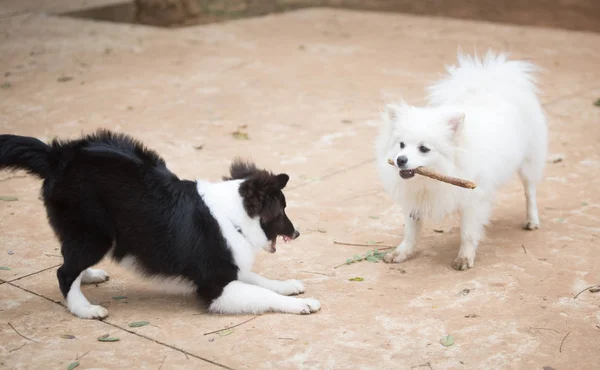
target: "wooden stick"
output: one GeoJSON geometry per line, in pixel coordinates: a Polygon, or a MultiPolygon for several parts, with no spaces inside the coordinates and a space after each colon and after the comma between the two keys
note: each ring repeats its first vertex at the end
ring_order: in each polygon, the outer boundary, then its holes
{"type": "MultiPolygon", "coordinates": [[[[464,188],[471,189],[475,189],[477,185],[473,182],[453,177],[447,176],[434,172],[422,167],[417,167],[419,168],[414,169],[415,174],[417,174],[437,180],[443,182],[464,188]]],[[[388,164],[398,168],[392,159],[388,159],[388,164]]]]}

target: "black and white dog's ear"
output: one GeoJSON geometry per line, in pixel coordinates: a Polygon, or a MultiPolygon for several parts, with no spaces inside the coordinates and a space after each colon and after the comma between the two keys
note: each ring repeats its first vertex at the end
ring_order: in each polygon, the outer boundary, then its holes
{"type": "Polygon", "coordinates": [[[225,181],[232,180],[245,179],[255,174],[260,171],[255,164],[249,161],[246,161],[240,158],[235,158],[230,167],[230,176],[224,176],[223,179],[225,181]]]}
{"type": "Polygon", "coordinates": [[[289,176],[286,174],[280,174],[275,176],[278,188],[281,189],[285,188],[289,180],[289,176]]]}

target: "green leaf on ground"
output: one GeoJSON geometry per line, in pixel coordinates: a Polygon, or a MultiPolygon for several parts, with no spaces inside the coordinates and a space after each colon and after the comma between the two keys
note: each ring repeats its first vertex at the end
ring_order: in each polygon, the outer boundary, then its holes
{"type": "Polygon", "coordinates": [[[350,281],[355,281],[360,282],[364,281],[364,278],[360,277],[355,277],[347,279],[350,281]]]}
{"type": "Polygon", "coordinates": [[[9,82],[5,82],[0,85],[0,88],[4,89],[8,89],[8,88],[12,87],[12,84],[9,82]]]}
{"type": "Polygon", "coordinates": [[[217,334],[222,337],[227,336],[233,333],[234,331],[233,327],[228,329],[225,329],[220,331],[215,334],[217,334]]]}
{"type": "Polygon", "coordinates": [[[115,300],[122,300],[127,298],[127,296],[113,296],[112,299],[115,300]]]}
{"type": "Polygon", "coordinates": [[[594,103],[595,106],[600,107],[600,98],[598,98],[594,103]]]}
{"type": "Polygon", "coordinates": [[[67,370],[72,370],[79,366],[80,364],[80,362],[76,361],[78,362],[73,362],[68,365],[67,370]]]}
{"type": "Polygon", "coordinates": [[[61,334],[60,337],[64,339],[75,339],[76,337],[74,335],[68,334],[61,334]]]}
{"type": "Polygon", "coordinates": [[[370,219],[375,219],[375,220],[380,218],[377,216],[369,216],[370,219]]]}
{"type": "Polygon", "coordinates": [[[249,140],[249,134],[246,132],[242,131],[239,129],[233,132],[232,131],[232,135],[235,139],[240,140],[249,140]]]}
{"type": "Polygon", "coordinates": [[[444,335],[440,340],[440,342],[443,346],[448,347],[452,346],[455,342],[454,343],[454,338],[450,335],[444,335]]]}
{"type": "Polygon", "coordinates": [[[113,337],[101,337],[97,339],[99,340],[97,341],[106,342],[116,342],[120,340],[119,338],[113,337]]]}
{"type": "Polygon", "coordinates": [[[0,266],[0,270],[7,271],[13,270],[9,267],[5,266],[0,266]]]}
{"type": "Polygon", "coordinates": [[[0,196],[0,200],[7,201],[17,201],[18,199],[17,197],[13,196],[0,196]]]}
{"type": "Polygon", "coordinates": [[[133,328],[142,327],[150,324],[149,323],[148,321],[139,321],[137,322],[133,322],[128,325],[128,326],[133,328]]]}

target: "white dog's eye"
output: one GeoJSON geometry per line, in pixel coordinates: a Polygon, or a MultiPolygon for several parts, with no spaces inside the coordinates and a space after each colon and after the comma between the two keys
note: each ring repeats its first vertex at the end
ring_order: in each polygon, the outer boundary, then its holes
{"type": "Polygon", "coordinates": [[[422,153],[427,153],[431,150],[429,148],[423,145],[422,144],[419,148],[419,151],[422,153]]]}
{"type": "Polygon", "coordinates": [[[405,146],[404,142],[401,142],[399,143],[400,149],[404,149],[405,147],[405,146]]]}

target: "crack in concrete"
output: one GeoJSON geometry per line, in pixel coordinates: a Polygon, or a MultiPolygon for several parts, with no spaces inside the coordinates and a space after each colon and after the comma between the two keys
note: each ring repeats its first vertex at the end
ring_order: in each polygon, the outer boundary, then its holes
{"type": "MultiPolygon", "coordinates": [[[[197,359],[204,361],[227,370],[235,370],[235,369],[203,357],[192,353],[185,350],[144,335],[138,333],[105,320],[97,320],[100,322],[113,327],[124,331],[134,335],[141,338],[151,341],[157,344],[174,350],[197,359]]],[[[59,305],[64,308],[67,308],[62,302],[56,301],[41,294],[35,292],[23,287],[13,284],[11,280],[10,282],[6,282],[7,284],[16,288],[24,291],[51,302],[59,305]]],[[[14,281],[19,279],[15,279],[14,281]]]]}

